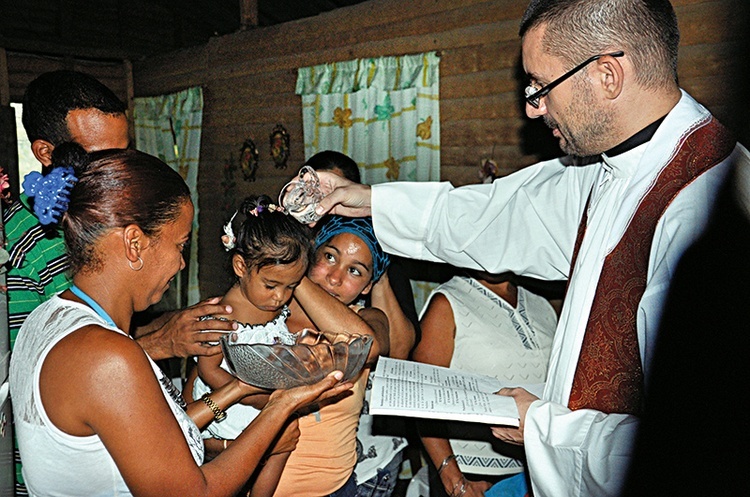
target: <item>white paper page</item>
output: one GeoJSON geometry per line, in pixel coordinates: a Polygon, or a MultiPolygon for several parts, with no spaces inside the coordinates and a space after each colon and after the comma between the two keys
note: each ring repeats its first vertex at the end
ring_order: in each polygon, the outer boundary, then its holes
{"type": "Polygon", "coordinates": [[[422,384],[429,384],[480,392],[493,393],[503,387],[502,383],[494,378],[437,366],[410,361],[381,357],[378,361],[375,375],[385,378],[393,378],[416,382],[422,384]]]}
{"type": "MultiPolygon", "coordinates": [[[[494,378],[437,366],[381,357],[375,372],[370,405],[370,413],[441,419],[459,420],[495,424],[518,425],[518,413],[514,398],[496,395],[493,393],[505,386],[522,386],[520,385],[506,385],[494,378]]],[[[542,391],[544,385],[532,385],[535,394],[542,391]]]]}

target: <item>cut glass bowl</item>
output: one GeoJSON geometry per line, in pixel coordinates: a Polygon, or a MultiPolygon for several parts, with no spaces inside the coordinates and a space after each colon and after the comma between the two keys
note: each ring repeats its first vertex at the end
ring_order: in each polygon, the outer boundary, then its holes
{"type": "Polygon", "coordinates": [[[231,340],[231,334],[221,337],[221,345],[227,365],[233,374],[246,383],[265,389],[284,389],[316,383],[331,372],[337,370],[342,371],[344,375],[342,381],[350,381],[362,370],[372,344],[372,336],[340,333],[319,332],[306,329],[296,334],[296,343],[289,345],[278,343],[236,343],[231,340]]]}

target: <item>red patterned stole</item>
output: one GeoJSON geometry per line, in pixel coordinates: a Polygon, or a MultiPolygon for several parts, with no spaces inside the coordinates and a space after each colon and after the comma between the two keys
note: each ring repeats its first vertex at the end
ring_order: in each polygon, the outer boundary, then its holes
{"type": "MultiPolygon", "coordinates": [[[[649,256],[657,223],[676,195],[696,178],[728,157],[736,144],[725,127],[712,118],[707,124],[694,131],[683,141],[674,157],[661,173],[639,204],[622,238],[605,259],[592,305],[573,382],[569,403],[571,409],[591,408],[607,413],[640,414],[643,407],[643,373],[636,327],[636,316],[639,303],[645,290],[649,256]]],[[[572,272],[587,224],[586,208],[578,233],[571,266],[572,272]]]]}

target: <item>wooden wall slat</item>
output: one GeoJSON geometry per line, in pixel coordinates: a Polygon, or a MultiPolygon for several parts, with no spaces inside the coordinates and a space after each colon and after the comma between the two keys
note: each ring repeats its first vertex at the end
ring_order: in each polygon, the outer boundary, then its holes
{"type": "Polygon", "coordinates": [[[487,41],[460,47],[454,47],[444,51],[441,60],[441,77],[487,71],[514,68],[520,65],[521,44],[519,38],[508,41],[487,41]]]}
{"type": "Polygon", "coordinates": [[[494,95],[471,97],[441,101],[441,120],[448,122],[465,120],[470,119],[509,119],[507,118],[520,119],[524,115],[520,94],[514,92],[494,95]]]}
{"type": "Polygon", "coordinates": [[[740,10],[742,0],[716,0],[675,7],[680,29],[682,46],[707,43],[719,43],[744,36],[746,28],[744,15],[736,15],[740,10]]]}
{"type": "Polygon", "coordinates": [[[440,90],[441,102],[455,98],[469,98],[486,96],[509,92],[519,92],[523,84],[515,79],[515,69],[503,69],[495,71],[486,71],[470,73],[453,76],[446,76],[441,73],[440,86],[440,90]]]}
{"type": "MultiPolygon", "coordinates": [[[[459,47],[480,46],[484,43],[503,42],[516,37],[517,21],[504,21],[496,23],[489,23],[473,27],[467,27],[426,35],[405,36],[396,40],[387,40],[351,46],[340,49],[331,49],[318,45],[307,51],[290,49],[286,54],[276,56],[269,53],[264,53],[252,59],[235,54],[226,54],[218,59],[214,59],[212,51],[208,49],[197,58],[194,52],[184,58],[179,54],[169,57],[160,57],[148,60],[156,64],[145,67],[139,90],[149,94],[161,92],[174,86],[175,79],[194,83],[206,78],[219,81],[223,79],[245,78],[267,72],[287,70],[293,75],[296,68],[325,63],[377,56],[408,54],[434,50],[443,47],[459,47]]],[[[518,58],[518,50],[509,57],[518,58]]]]}
{"type": "Polygon", "coordinates": [[[15,52],[8,52],[8,62],[10,82],[10,96],[12,101],[20,103],[27,85],[40,74],[51,71],[63,69],[74,69],[90,74],[106,85],[120,98],[124,100],[127,98],[127,85],[122,72],[122,63],[118,61],[110,62],[101,62],[77,59],[73,59],[69,61],[59,57],[45,57],[15,52]]]}

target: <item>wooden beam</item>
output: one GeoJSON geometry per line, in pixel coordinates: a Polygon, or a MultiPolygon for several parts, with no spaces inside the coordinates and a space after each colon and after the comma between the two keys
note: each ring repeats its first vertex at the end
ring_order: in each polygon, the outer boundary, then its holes
{"type": "Polygon", "coordinates": [[[130,141],[134,146],[135,142],[134,115],[134,86],[132,62],[127,59],[123,61],[124,76],[126,83],[126,95],[127,115],[130,141]]]}
{"type": "Polygon", "coordinates": [[[8,66],[7,55],[5,48],[0,47],[0,106],[6,106],[10,105],[10,90],[8,66]]]}
{"type": "Polygon", "coordinates": [[[240,26],[242,30],[258,27],[259,22],[258,7],[258,0],[240,0],[240,26]]]}
{"type": "Polygon", "coordinates": [[[128,50],[86,47],[50,42],[8,38],[0,36],[0,46],[11,52],[43,55],[64,56],[68,55],[84,59],[103,60],[116,61],[126,59],[138,59],[146,56],[147,54],[139,50],[128,50]]]}

